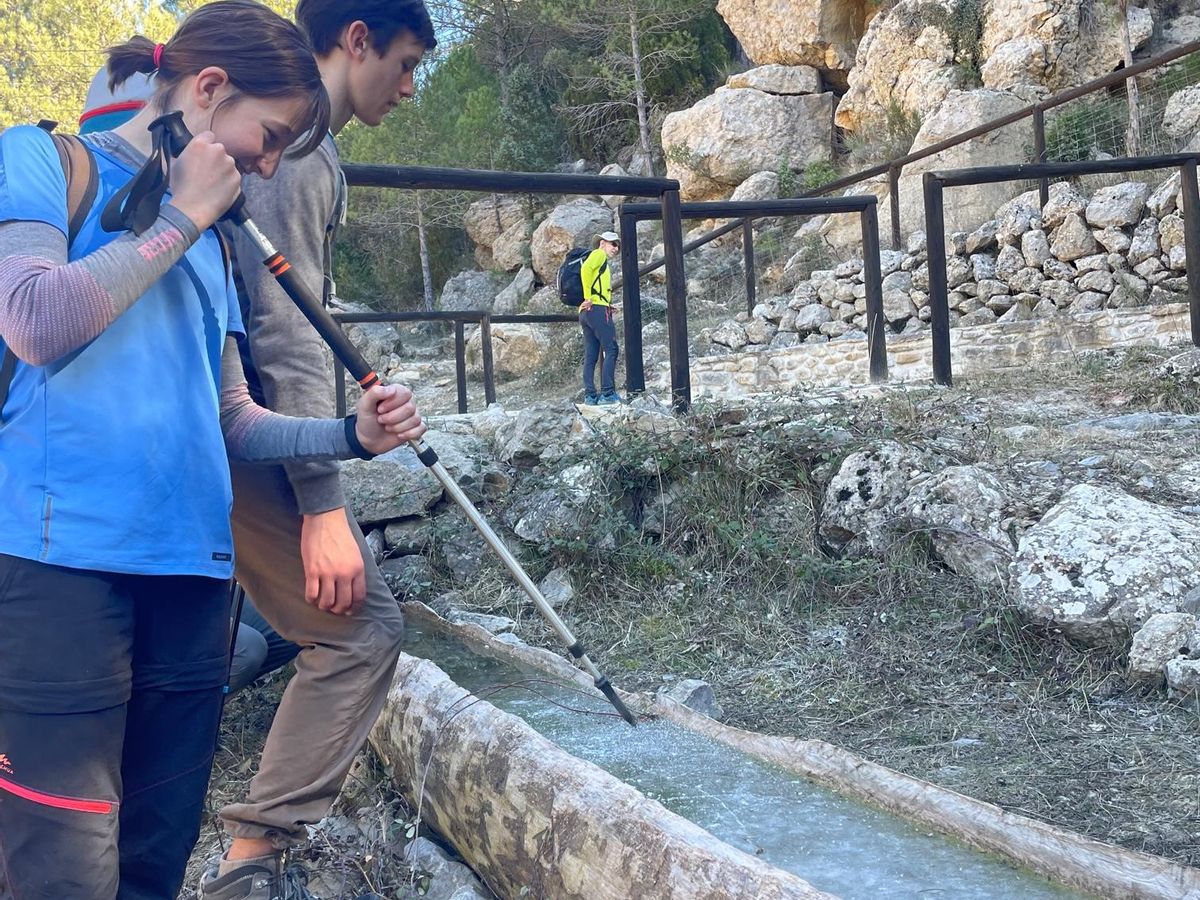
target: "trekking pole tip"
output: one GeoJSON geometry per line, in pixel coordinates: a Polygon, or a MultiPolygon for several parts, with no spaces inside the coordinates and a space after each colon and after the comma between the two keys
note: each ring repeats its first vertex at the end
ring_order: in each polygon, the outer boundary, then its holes
{"type": "Polygon", "coordinates": [[[604,674],[594,679],[595,686],[600,690],[626,722],[634,728],[637,724],[637,719],[617,694],[614,687],[604,674]]]}

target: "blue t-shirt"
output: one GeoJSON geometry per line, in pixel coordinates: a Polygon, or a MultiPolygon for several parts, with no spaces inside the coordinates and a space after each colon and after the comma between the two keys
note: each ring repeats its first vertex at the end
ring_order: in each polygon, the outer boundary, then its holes
{"type": "MultiPolygon", "coordinates": [[[[73,568],[133,574],[186,574],[227,578],[232,574],[231,483],[219,417],[220,360],[227,334],[242,332],[238,303],[216,235],[209,229],[169,271],[94,340],[51,365],[40,367],[18,363],[0,426],[0,553],[73,568]]],[[[0,135],[0,221],[38,221],[66,231],[65,177],[50,135],[34,126],[11,128],[0,135]]],[[[111,196],[134,175],[134,167],[93,146],[99,180],[95,202],[68,254],[71,260],[82,258],[120,235],[100,229],[100,213],[111,196]]]]}

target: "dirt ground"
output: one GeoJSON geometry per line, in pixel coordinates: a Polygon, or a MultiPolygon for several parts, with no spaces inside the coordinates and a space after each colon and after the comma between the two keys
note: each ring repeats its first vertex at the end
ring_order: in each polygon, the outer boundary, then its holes
{"type": "MultiPolygon", "coordinates": [[[[1200,488],[1176,477],[1198,458],[1200,424],[1133,432],[1090,427],[1088,420],[1143,411],[1200,413],[1200,390],[1156,375],[1166,350],[1099,354],[958,383],[953,389],[900,386],[842,394],[807,392],[741,418],[716,407],[696,411],[710,423],[706,452],[674,461],[685,490],[661,539],[630,531],[611,553],[567,544],[524,557],[535,579],[558,565],[568,568],[577,589],[564,617],[619,686],[653,690],[681,677],[703,678],[714,687],[724,721],[742,728],[830,741],[882,764],[1029,816],[1188,865],[1200,865],[1200,702],[1169,702],[1161,688],[1134,686],[1126,679],[1124,656],[1074,645],[1056,631],[1022,621],[1004,595],[950,574],[930,558],[927,540],[916,534],[882,559],[836,559],[821,547],[816,534],[822,488],[846,453],[884,438],[916,443],[958,462],[974,462],[1021,489],[1010,512],[1023,527],[1033,523],[1078,480],[1106,484],[1155,502],[1200,515],[1200,488]],[[805,417],[844,437],[833,445],[810,439],[805,417]],[[755,425],[762,422],[802,424],[796,430],[755,425]]],[[[309,856],[317,865],[342,872],[346,898],[370,887],[389,897],[413,896],[414,881],[394,862],[409,816],[377,771],[362,776],[377,785],[344,806],[371,810],[384,822],[368,842],[318,838],[309,856]]],[[[213,805],[240,794],[250,776],[283,680],[277,679],[232,699],[214,780],[213,805]]],[[[490,564],[470,586],[443,580],[475,609],[513,616],[524,639],[559,650],[556,640],[496,566],[490,564]]],[[[194,859],[194,870],[219,850],[211,816],[194,859]]],[[[626,507],[646,485],[632,476],[624,484],[626,507]]],[[[629,475],[620,458],[611,461],[615,480],[629,475]]],[[[538,385],[517,385],[518,391],[538,394],[538,385]]]]}

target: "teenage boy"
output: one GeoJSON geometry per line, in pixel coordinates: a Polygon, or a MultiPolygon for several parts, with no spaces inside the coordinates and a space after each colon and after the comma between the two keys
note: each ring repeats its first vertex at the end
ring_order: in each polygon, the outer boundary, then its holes
{"type": "MultiPolygon", "coordinates": [[[[296,672],[282,698],[246,798],[219,811],[232,841],[218,865],[205,874],[200,888],[203,900],[266,900],[297,895],[292,875],[284,871],[283,852],[307,838],[306,826],[325,817],[377,716],[390,686],[403,634],[403,619],[345,502],[336,465],[233,466],[236,577],[278,634],[303,647],[295,661],[296,672]]],[[[317,151],[304,158],[283,158],[273,180],[244,179],[244,191],[255,222],[289,260],[300,278],[327,300],[332,295],[331,244],[344,210],[346,190],[332,136],[354,118],[369,126],[378,125],[392,108],[414,94],[413,73],[426,51],[437,46],[431,21],[423,0],[300,0],[295,19],[310,36],[332,108],[331,132],[317,151]]],[[[320,337],[271,276],[238,228],[226,232],[232,246],[247,338],[242,347],[248,382],[257,399],[271,410],[302,416],[332,415],[331,373],[320,337]]]]}

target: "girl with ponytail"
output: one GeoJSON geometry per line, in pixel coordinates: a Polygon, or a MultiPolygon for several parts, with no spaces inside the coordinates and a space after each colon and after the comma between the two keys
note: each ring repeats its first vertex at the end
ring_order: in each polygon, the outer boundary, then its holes
{"type": "Polygon", "coordinates": [[[221,0],[193,12],[163,46],[138,36],[109,50],[113,82],[152,73],[156,91],[147,106],[123,126],[84,138],[96,168],[96,196],[79,220],[68,227],[67,178],[51,135],[35,127],[17,127],[0,134],[0,340],[12,371],[7,396],[0,405],[0,899],[93,900],[176,897],[198,831],[220,712],[228,643],[228,583],[232,570],[230,458],[261,462],[367,457],[391,449],[425,432],[406,388],[373,388],[347,420],[299,419],[268,412],[250,400],[235,343],[242,330],[237,298],[214,224],[237,197],[243,173],[271,177],[285,148],[314,149],[328,128],[329,102],[307,40],[295,26],[252,0],[221,0]],[[177,110],[195,138],[170,165],[163,203],[134,231],[101,222],[107,204],[143,167],[152,149],[150,121],[177,110]]]}

